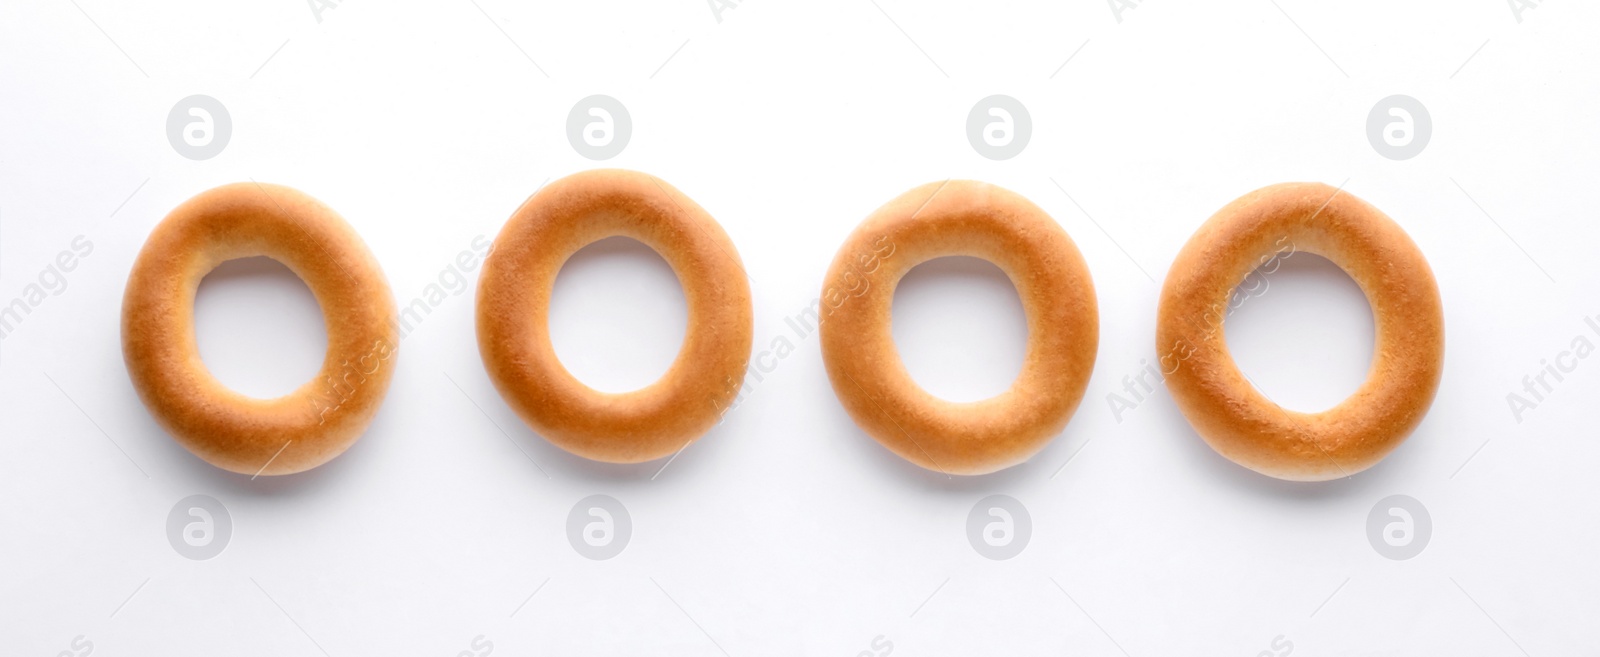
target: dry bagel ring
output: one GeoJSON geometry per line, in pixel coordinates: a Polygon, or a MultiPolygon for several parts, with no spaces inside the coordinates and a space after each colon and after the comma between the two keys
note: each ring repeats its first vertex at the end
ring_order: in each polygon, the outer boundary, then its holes
{"type": "Polygon", "coordinates": [[[1341,190],[1317,183],[1282,183],[1251,192],[1218,211],[1194,234],[1178,255],[1165,282],[1158,314],[1157,345],[1168,390],[1194,428],[1218,453],[1252,470],[1284,480],[1319,481],[1347,476],[1376,464],[1415,430],[1431,404],[1441,377],[1444,346],[1443,310],[1435,278],[1419,248],[1395,222],[1373,206],[1341,190]],[[1342,268],[1361,287],[1373,311],[1376,326],[1373,362],[1366,382],[1350,397],[1326,412],[1307,414],[1283,409],[1254,389],[1233,361],[1221,330],[1231,294],[1249,274],[1285,248],[1321,255],[1342,268]]]}
{"type": "Polygon", "coordinates": [[[827,275],[821,306],[820,333],[825,364],[836,395],[858,425],[892,452],[924,468],[950,474],[986,474],[1021,463],[1043,448],[1067,423],[1083,396],[1097,354],[1098,322],[1096,298],[1087,265],[1068,234],[1041,209],[1018,194],[990,184],[971,181],[950,181],[916,187],[886,204],[861,223],[841,247],[827,275]],[[890,329],[893,295],[900,278],[917,265],[938,257],[956,255],[976,256],[996,264],[1014,284],[1027,315],[1029,336],[1023,370],[1007,391],[986,400],[956,404],[933,396],[914,383],[899,357],[890,329]]]}
{"type": "Polygon", "coordinates": [[[122,342],[125,362],[135,390],[158,423],[182,445],[212,465],[238,473],[277,475],[305,471],[329,461],[354,444],[369,425],[389,388],[398,341],[395,305],[382,270],[357,233],[331,209],[297,190],[277,185],[238,183],[207,190],[176,207],[152,232],[138,256],[127,283],[122,310],[122,342]],[[206,369],[196,346],[193,306],[200,279],[225,260],[254,256],[272,256],[299,276],[313,292],[323,312],[329,346],[319,375],[288,395],[270,400],[253,399],[223,387],[206,369]]]}
{"type": "Polygon", "coordinates": [[[616,463],[637,463],[672,455],[715,425],[741,387],[752,347],[752,301],[744,270],[733,243],[710,215],[682,193],[654,176],[634,171],[613,169],[579,172],[549,184],[520,206],[498,235],[481,274],[477,294],[477,332],[480,352],[489,377],[505,400],[533,430],[563,449],[593,460],[616,463]],[[555,277],[570,256],[588,244],[612,236],[626,236],[646,244],[665,258],[681,283],[690,317],[683,345],[664,377],[641,389],[621,394],[604,393],[585,386],[562,366],[551,344],[547,317],[555,277]]]}

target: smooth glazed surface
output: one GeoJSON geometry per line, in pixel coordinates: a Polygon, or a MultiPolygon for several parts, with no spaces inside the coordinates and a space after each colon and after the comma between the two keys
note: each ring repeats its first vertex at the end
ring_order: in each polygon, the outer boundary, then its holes
{"type": "Polygon", "coordinates": [[[331,209],[295,189],[271,184],[235,183],[203,192],[174,209],[151,233],[137,259],[127,284],[122,311],[122,350],[133,387],[158,423],[182,445],[216,467],[252,476],[290,474],[314,468],[343,453],[363,434],[382,402],[393,374],[398,342],[394,302],[381,268],[353,229],[331,209]],[[265,400],[244,396],[221,385],[202,363],[195,338],[194,301],[202,277],[226,260],[264,255],[279,261],[305,281],[323,311],[329,347],[319,374],[287,396],[265,400]]]}
{"type": "Polygon", "coordinates": [[[548,184],[520,207],[502,229],[481,274],[477,295],[477,331],[480,353],[492,382],[506,401],[533,430],[569,452],[601,462],[634,463],[665,457],[678,451],[713,427],[732,403],[742,384],[752,345],[752,303],[746,275],[733,243],[710,215],[681,192],[651,175],[625,170],[593,170],[575,174],[548,184]],[[659,380],[637,391],[615,394],[594,390],[571,375],[561,364],[551,344],[548,315],[555,277],[569,257],[587,244],[616,235],[632,238],[656,250],[674,271],[683,289],[689,319],[684,343],[668,371],[659,380]]]}
{"type": "Polygon", "coordinates": [[[1284,183],[1257,190],[1223,207],[1200,228],[1179,253],[1165,281],[1158,314],[1157,347],[1169,392],[1197,432],[1220,454],[1254,471],[1285,480],[1318,481],[1348,476],[1377,464],[1415,429],[1431,405],[1441,377],[1444,347],[1443,311],[1436,281],[1423,255],[1406,233],[1381,211],[1342,190],[1318,183],[1284,183]],[[1284,409],[1260,393],[1237,367],[1228,351],[1222,328],[1234,290],[1249,274],[1286,250],[1321,255],[1340,267],[1361,287],[1372,309],[1375,323],[1374,357],[1367,380],[1354,394],[1330,410],[1310,414],[1284,409]]]}
{"type": "Polygon", "coordinates": [[[1043,210],[1019,195],[994,185],[969,180],[922,185],[887,203],[862,222],[841,247],[827,275],[819,309],[822,349],[831,384],[844,407],[864,431],[900,457],[927,469],[949,474],[973,475],[994,472],[1026,461],[1064,428],[1082,398],[1096,357],[1098,326],[1096,298],[1087,266],[1072,240],[1043,210]],[[913,381],[900,358],[890,327],[894,291],[900,279],[916,265],[943,256],[973,256],[994,263],[1010,278],[1027,314],[1028,338],[1023,369],[1008,390],[992,398],[970,403],[950,402],[931,395],[913,381]]]}

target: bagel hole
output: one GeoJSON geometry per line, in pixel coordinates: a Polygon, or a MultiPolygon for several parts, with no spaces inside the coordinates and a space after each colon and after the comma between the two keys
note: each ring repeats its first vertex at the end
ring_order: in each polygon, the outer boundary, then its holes
{"type": "Polygon", "coordinates": [[[990,398],[1005,392],[1020,374],[1025,357],[1028,332],[1025,312],[1012,281],[1001,269],[986,260],[964,256],[951,256],[932,259],[913,268],[897,283],[891,314],[891,331],[902,361],[913,380],[931,394],[951,402],[971,402],[990,398]]]}
{"type": "Polygon", "coordinates": [[[666,373],[682,347],[687,327],[687,305],[681,285],[670,265],[653,249],[628,237],[611,237],[589,244],[571,256],[557,275],[551,298],[548,325],[554,350],[566,370],[591,388],[608,393],[628,392],[648,386],[666,373]]]}
{"type": "Polygon", "coordinates": [[[1323,257],[1302,251],[1266,264],[1254,271],[1236,288],[1231,301],[1235,307],[1225,318],[1224,338],[1237,366],[1262,394],[1284,408],[1309,413],[1331,409],[1357,391],[1368,376],[1373,357],[1375,326],[1372,310],[1362,290],[1341,268],[1323,257]]]}
{"type": "Polygon", "coordinates": [[[224,261],[202,279],[195,296],[194,319],[197,346],[206,368],[219,383],[240,394],[259,399],[270,399],[287,395],[317,376],[325,359],[328,341],[323,313],[317,300],[304,281],[283,264],[269,257],[259,256],[224,261]]]}

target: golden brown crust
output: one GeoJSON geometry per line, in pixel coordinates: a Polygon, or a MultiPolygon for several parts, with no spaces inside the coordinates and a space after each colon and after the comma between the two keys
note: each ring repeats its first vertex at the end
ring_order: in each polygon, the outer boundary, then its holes
{"type": "Polygon", "coordinates": [[[380,406],[391,379],[399,340],[394,302],[381,268],[353,229],[331,209],[297,190],[277,185],[238,183],[207,190],[176,207],[152,232],[136,260],[125,290],[122,317],[123,355],[133,386],[158,423],[182,445],[216,467],[244,474],[287,475],[311,469],[339,455],[361,436],[380,406]],[[288,395],[270,400],[253,399],[223,387],[207,370],[198,352],[193,319],[195,294],[202,278],[223,261],[252,256],[272,256],[304,280],[322,307],[329,347],[319,375],[288,395]]]}
{"type": "Polygon", "coordinates": [[[753,328],[751,293],[734,244],[710,215],[682,193],[654,176],[634,171],[609,169],[580,172],[547,185],[519,208],[498,235],[480,277],[477,298],[477,330],[480,352],[491,380],[506,401],[532,429],[566,451],[591,459],[616,463],[636,463],[672,455],[715,425],[740,389],[751,350],[753,328]],[[689,319],[684,343],[665,376],[640,390],[619,394],[603,393],[586,386],[563,367],[553,349],[548,329],[548,310],[555,277],[569,256],[588,244],[612,236],[630,237],[654,249],[670,264],[683,288],[689,319]]]}
{"type": "Polygon", "coordinates": [[[971,181],[950,181],[916,187],[883,206],[862,222],[841,247],[827,275],[821,305],[820,335],[826,368],[838,398],[860,427],[894,453],[924,468],[950,474],[986,474],[1027,461],[1064,428],[1083,396],[1097,354],[1098,320],[1096,299],[1087,265],[1070,237],[1041,209],[1020,195],[990,184],[971,181]],[[1023,370],[1007,391],[989,399],[968,403],[949,402],[929,394],[913,381],[899,357],[890,329],[893,294],[900,279],[915,266],[935,258],[956,255],[978,257],[994,263],[1011,278],[1027,314],[1029,335],[1023,370]]]}
{"type": "Polygon", "coordinates": [[[1169,391],[1196,431],[1220,454],[1254,471],[1285,480],[1319,481],[1348,476],[1376,464],[1411,433],[1429,409],[1441,378],[1444,345],[1443,313],[1437,283],[1423,255],[1406,233],[1381,211],[1346,192],[1318,183],[1284,183],[1263,188],[1239,198],[1213,215],[1182,248],[1165,281],[1158,314],[1157,346],[1169,391]],[[1309,414],[1283,409],[1268,399],[1244,378],[1228,351],[1221,325],[1233,292],[1247,275],[1285,249],[1321,255],[1345,270],[1364,292],[1376,321],[1374,357],[1367,380],[1352,396],[1325,412],[1309,414]]]}

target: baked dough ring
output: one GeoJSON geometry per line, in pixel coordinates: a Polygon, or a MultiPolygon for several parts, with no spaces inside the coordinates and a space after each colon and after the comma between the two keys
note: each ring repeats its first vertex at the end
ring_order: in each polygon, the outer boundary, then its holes
{"type": "Polygon", "coordinates": [[[1097,302],[1087,265],[1068,234],[1041,209],[1017,193],[973,180],[920,185],[886,204],[861,223],[841,247],[827,275],[821,305],[820,334],[825,365],[837,397],[858,425],[892,452],[924,468],[948,474],[986,474],[1027,461],[1064,428],[1084,394],[1097,353],[1098,329],[1097,302]],[[988,399],[967,403],[950,402],[933,396],[913,382],[897,352],[890,326],[894,291],[901,278],[916,265],[942,256],[973,256],[995,263],[1013,282],[1027,314],[1029,336],[1022,371],[1007,391],[988,399]]]}
{"type": "Polygon", "coordinates": [[[682,193],[654,176],[634,171],[608,169],[581,172],[550,183],[518,208],[498,235],[481,274],[477,294],[477,333],[480,352],[491,381],[511,408],[536,432],[568,452],[593,460],[616,463],[637,463],[672,455],[712,428],[731,404],[742,384],[752,345],[752,301],[744,270],[733,243],[710,215],[682,193]],[[548,326],[549,303],[556,275],[570,256],[588,244],[612,236],[626,236],[653,248],[668,262],[682,285],[689,318],[685,341],[664,377],[641,389],[621,394],[604,393],[586,386],[563,367],[552,346],[548,326]]]}
{"type": "Polygon", "coordinates": [[[1440,381],[1444,347],[1443,311],[1435,279],[1420,249],[1396,223],[1380,211],[1348,193],[1319,183],[1284,183],[1251,192],[1218,211],[1191,238],[1178,255],[1165,282],[1158,313],[1157,345],[1168,390],[1197,432],[1220,454],[1252,470],[1284,480],[1319,481],[1348,476],[1376,464],[1411,433],[1429,409],[1440,381]],[[1283,409],[1256,390],[1231,359],[1222,329],[1231,295],[1245,277],[1286,249],[1321,255],[1342,268],[1362,288],[1376,319],[1374,356],[1367,380],[1353,395],[1328,411],[1309,414],[1283,409]]]}
{"type": "Polygon", "coordinates": [[[382,402],[391,379],[398,342],[395,306],[382,270],[355,231],[331,209],[297,190],[277,185],[238,183],[207,190],[176,207],[152,232],[136,260],[125,290],[122,314],[122,349],[132,385],[157,422],[179,443],[210,464],[236,473],[278,475],[305,471],[329,461],[350,447],[365,431],[382,402]],[[197,348],[194,323],[194,296],[203,277],[225,260],[264,255],[283,263],[309,286],[323,311],[329,347],[319,374],[287,396],[266,400],[251,398],[225,388],[207,371],[197,348]]]}

